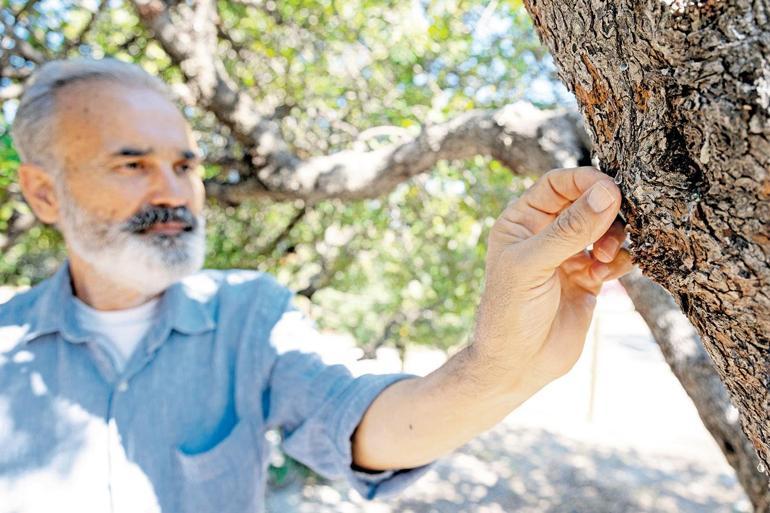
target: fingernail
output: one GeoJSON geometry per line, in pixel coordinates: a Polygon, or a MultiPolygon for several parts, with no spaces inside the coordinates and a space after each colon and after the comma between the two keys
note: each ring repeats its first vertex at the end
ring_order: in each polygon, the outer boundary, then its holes
{"type": "Polygon", "coordinates": [[[589,205],[594,212],[599,213],[604,211],[614,203],[615,199],[611,194],[601,183],[597,183],[590,190],[587,200],[589,205]]]}
{"type": "Polygon", "coordinates": [[[594,267],[594,273],[599,279],[603,279],[610,275],[611,270],[610,267],[604,264],[600,264],[594,267]]]}

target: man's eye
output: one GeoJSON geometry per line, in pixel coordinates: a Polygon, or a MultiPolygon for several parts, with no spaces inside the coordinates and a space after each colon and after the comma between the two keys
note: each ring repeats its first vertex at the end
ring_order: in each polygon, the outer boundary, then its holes
{"type": "Polygon", "coordinates": [[[177,164],[176,169],[178,173],[183,174],[189,173],[195,169],[195,166],[190,164],[191,163],[179,163],[181,164],[177,164]]]}
{"type": "Polygon", "coordinates": [[[130,162],[123,164],[123,168],[131,169],[135,170],[142,169],[142,163],[137,161],[133,161],[135,162],[130,162]]]}

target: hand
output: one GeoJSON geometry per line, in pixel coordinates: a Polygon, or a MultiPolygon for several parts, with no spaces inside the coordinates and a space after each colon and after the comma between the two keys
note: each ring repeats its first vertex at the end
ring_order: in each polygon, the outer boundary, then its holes
{"type": "Polygon", "coordinates": [[[619,248],[624,239],[623,226],[613,222],[620,206],[621,194],[613,181],[592,167],[550,171],[504,211],[491,230],[486,263],[486,283],[480,305],[472,344],[427,376],[398,382],[381,393],[369,408],[353,437],[353,460],[362,467],[379,470],[415,467],[434,460],[496,424],[541,387],[569,370],[580,354],[602,282],[629,272],[632,267],[628,251],[619,248]],[[584,250],[593,243],[592,253],[584,250]]]}
{"type": "Polygon", "coordinates": [[[481,361],[493,379],[527,383],[537,389],[567,372],[577,360],[582,350],[598,294],[604,281],[615,279],[633,268],[628,251],[620,247],[625,237],[622,225],[614,221],[621,203],[620,190],[608,176],[591,167],[551,170],[529,188],[519,199],[508,206],[492,227],[489,237],[486,264],[486,283],[479,308],[472,346],[474,357],[481,361]],[[585,250],[593,242],[593,251],[585,250]]]}

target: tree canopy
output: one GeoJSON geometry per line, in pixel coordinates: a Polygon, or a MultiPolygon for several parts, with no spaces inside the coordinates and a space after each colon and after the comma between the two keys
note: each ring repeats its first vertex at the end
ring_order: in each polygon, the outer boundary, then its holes
{"type": "MultiPolygon", "coordinates": [[[[425,124],[438,124],[475,109],[495,109],[522,99],[548,109],[562,99],[547,55],[539,44],[521,1],[420,2],[298,1],[234,1],[217,3],[217,57],[264,117],[275,123],[293,153],[305,159],[349,149],[374,150],[417,135],[425,124]]],[[[380,344],[421,343],[445,348],[465,342],[482,284],[486,232],[509,199],[532,181],[512,175],[498,160],[476,157],[464,161],[443,161],[375,198],[321,200],[211,197],[208,212],[208,268],[253,268],[268,271],[312,301],[320,327],[350,332],[369,350],[380,344]]],[[[54,230],[35,223],[14,182],[18,160],[7,131],[23,80],[44,60],[65,57],[112,57],[138,63],[173,86],[207,156],[205,178],[226,183],[239,181],[247,148],[207,107],[197,104],[182,70],[143,26],[135,6],[123,1],[65,2],[5,1],[0,12],[3,49],[0,85],[3,113],[0,143],[0,283],[30,285],[47,276],[63,257],[62,240],[54,230]]]]}

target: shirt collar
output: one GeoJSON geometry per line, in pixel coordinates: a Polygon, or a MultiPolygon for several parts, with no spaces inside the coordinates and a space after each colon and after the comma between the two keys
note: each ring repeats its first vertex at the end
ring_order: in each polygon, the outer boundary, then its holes
{"type": "MultiPolygon", "coordinates": [[[[69,264],[66,260],[53,276],[39,285],[43,289],[31,314],[30,327],[22,342],[28,342],[43,335],[57,332],[68,341],[75,343],[83,343],[92,337],[77,321],[73,292],[69,270],[69,264]]],[[[184,334],[191,335],[204,333],[215,328],[214,320],[203,302],[195,298],[183,281],[175,283],[165,290],[159,303],[158,323],[153,330],[158,336],[154,337],[157,342],[154,346],[160,345],[168,336],[172,329],[184,334]]]]}
{"type": "Polygon", "coordinates": [[[172,284],[164,293],[159,304],[159,319],[168,323],[168,327],[184,334],[191,335],[201,334],[214,329],[216,325],[208,309],[202,299],[195,297],[185,280],[172,284]]]}

